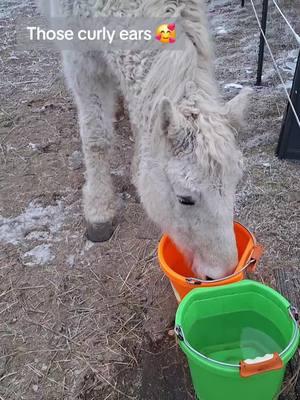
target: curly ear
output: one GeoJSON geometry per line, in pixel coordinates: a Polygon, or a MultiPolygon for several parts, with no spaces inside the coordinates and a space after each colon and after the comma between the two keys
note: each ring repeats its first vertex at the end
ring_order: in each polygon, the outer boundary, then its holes
{"type": "Polygon", "coordinates": [[[247,87],[242,89],[239,94],[229,101],[225,106],[226,114],[228,119],[230,123],[235,129],[239,129],[244,125],[245,121],[245,117],[247,113],[247,110],[249,102],[249,96],[253,91],[253,89],[247,87]]]}

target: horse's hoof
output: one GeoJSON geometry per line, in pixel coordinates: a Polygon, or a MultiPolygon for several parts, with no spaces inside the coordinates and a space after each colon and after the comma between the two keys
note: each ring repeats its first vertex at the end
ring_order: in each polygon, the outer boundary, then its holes
{"type": "Polygon", "coordinates": [[[108,241],[111,237],[114,231],[113,225],[112,222],[108,221],[109,222],[90,224],[92,223],[87,223],[86,235],[89,240],[93,242],[103,242],[108,241]]]}

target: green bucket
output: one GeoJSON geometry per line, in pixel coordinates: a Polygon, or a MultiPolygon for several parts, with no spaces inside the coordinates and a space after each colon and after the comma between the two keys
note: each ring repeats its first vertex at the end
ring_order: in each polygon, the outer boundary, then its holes
{"type": "Polygon", "coordinates": [[[176,314],[175,330],[181,348],[187,357],[196,394],[199,400],[273,400],[277,398],[283,381],[286,365],[295,353],[299,344],[299,328],[295,317],[296,313],[287,300],[271,288],[256,282],[245,280],[231,285],[208,288],[194,289],[181,302],[176,314]]]}

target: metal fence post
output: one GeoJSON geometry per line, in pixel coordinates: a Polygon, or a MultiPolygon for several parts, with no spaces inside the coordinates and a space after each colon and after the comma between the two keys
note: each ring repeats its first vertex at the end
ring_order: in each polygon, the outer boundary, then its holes
{"type": "MultiPolygon", "coordinates": [[[[257,76],[256,85],[260,86],[262,81],[262,75],[264,56],[264,52],[265,42],[262,33],[260,35],[260,41],[259,50],[258,61],[257,76]]],[[[264,33],[265,35],[266,31],[267,22],[268,10],[268,0],[263,0],[262,15],[261,22],[261,26],[264,33]]]]}
{"type": "MultiPolygon", "coordinates": [[[[289,102],[283,120],[280,136],[276,153],[279,158],[294,159],[300,160],[300,129],[292,109],[289,102]]],[[[292,103],[300,120],[300,52],[299,52],[297,64],[296,68],[292,87],[290,95],[292,103]]]]}

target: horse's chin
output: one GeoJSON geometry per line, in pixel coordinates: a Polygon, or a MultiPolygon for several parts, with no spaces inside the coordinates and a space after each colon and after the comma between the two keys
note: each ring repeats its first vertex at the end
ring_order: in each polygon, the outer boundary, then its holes
{"type": "Polygon", "coordinates": [[[212,266],[204,262],[203,262],[197,255],[193,257],[192,265],[192,269],[196,277],[205,280],[213,280],[225,278],[234,272],[235,267],[230,268],[226,268],[219,266],[212,266]]]}
{"type": "Polygon", "coordinates": [[[192,264],[192,270],[196,277],[203,280],[207,280],[207,276],[206,274],[199,263],[197,262],[195,262],[195,258],[194,257],[192,264]]]}

